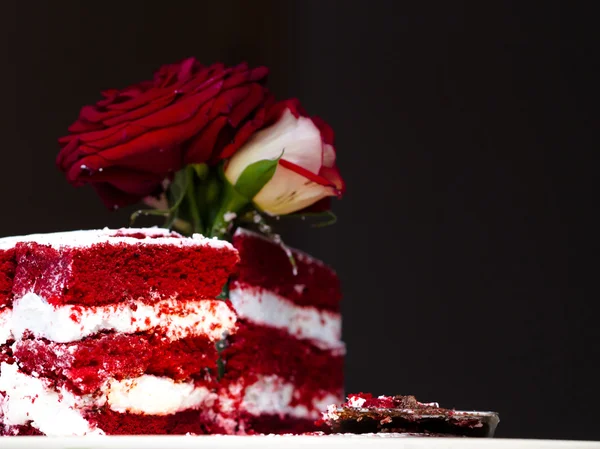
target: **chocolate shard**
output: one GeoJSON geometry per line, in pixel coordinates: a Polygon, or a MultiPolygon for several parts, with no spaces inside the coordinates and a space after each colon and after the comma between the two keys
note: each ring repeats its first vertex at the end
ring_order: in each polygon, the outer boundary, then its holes
{"type": "Polygon", "coordinates": [[[415,436],[473,437],[492,437],[499,421],[498,415],[493,412],[459,411],[442,408],[436,403],[421,403],[413,396],[380,396],[375,398],[370,394],[359,393],[348,396],[348,401],[340,406],[331,405],[324,414],[323,420],[333,433],[351,433],[355,434],[378,433],[388,433],[409,434],[415,436]]]}

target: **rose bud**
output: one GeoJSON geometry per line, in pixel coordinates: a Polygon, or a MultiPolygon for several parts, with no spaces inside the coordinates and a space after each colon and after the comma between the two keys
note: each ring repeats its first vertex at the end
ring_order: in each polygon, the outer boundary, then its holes
{"type": "Polygon", "coordinates": [[[333,196],[340,197],[344,190],[344,183],[335,164],[336,160],[336,152],[333,146],[333,131],[325,122],[316,117],[309,117],[296,100],[289,100],[275,104],[267,114],[266,126],[255,134],[231,157],[225,168],[225,176],[230,183],[235,186],[243,172],[251,165],[264,160],[279,160],[273,175],[251,200],[257,208],[270,215],[280,215],[292,213],[306,208],[325,198],[333,196]]]}

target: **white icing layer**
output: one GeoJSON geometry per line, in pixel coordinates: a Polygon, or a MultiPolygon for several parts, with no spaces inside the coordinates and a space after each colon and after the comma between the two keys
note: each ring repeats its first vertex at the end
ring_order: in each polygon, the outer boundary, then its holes
{"type": "Polygon", "coordinates": [[[344,350],[344,345],[341,339],[341,314],[316,309],[310,306],[300,306],[279,295],[261,288],[252,287],[233,283],[229,293],[230,300],[240,317],[257,324],[270,326],[285,330],[297,338],[311,340],[320,347],[327,349],[344,350]]]}
{"type": "Polygon", "coordinates": [[[83,248],[100,243],[107,243],[137,245],[166,245],[183,247],[198,246],[208,246],[216,248],[227,248],[233,251],[233,246],[228,242],[214,238],[207,238],[199,234],[195,234],[190,238],[185,238],[166,229],[155,227],[151,228],[123,228],[118,230],[106,228],[99,230],[84,230],[10,237],[0,239],[0,250],[13,248],[18,242],[34,242],[56,248],[66,247],[73,248],[83,248]],[[133,234],[149,236],[146,238],[139,238],[128,236],[133,234]]]}
{"type": "Polygon", "coordinates": [[[12,309],[0,309],[0,345],[6,344],[6,341],[12,337],[12,309]]]}
{"type": "Polygon", "coordinates": [[[299,393],[293,385],[274,375],[262,376],[257,382],[244,388],[242,383],[231,385],[228,390],[217,393],[190,382],[175,382],[170,378],[145,375],[137,378],[121,380],[110,379],[95,396],[76,396],[61,387],[57,389],[43,379],[21,373],[16,364],[2,363],[0,367],[0,391],[4,392],[4,396],[0,395],[0,423],[7,427],[29,423],[45,434],[51,436],[101,434],[102,430],[93,428],[83,416],[84,411],[106,405],[113,411],[152,415],[166,415],[192,409],[202,410],[225,424],[238,409],[256,415],[264,414],[288,416],[307,419],[318,419],[327,408],[328,404],[341,402],[342,398],[338,395],[326,392],[314,398],[309,406],[293,404],[299,393]],[[212,408],[218,400],[223,415],[214,415],[212,408]]]}
{"type": "Polygon", "coordinates": [[[32,426],[49,436],[58,436],[102,434],[101,430],[92,428],[88,422],[74,406],[81,400],[65,390],[57,391],[48,388],[42,380],[19,372],[16,364],[10,365],[3,362],[0,367],[0,391],[5,392],[5,397],[0,400],[0,420],[6,426],[23,425],[31,422],[32,426]]]}
{"type": "Polygon", "coordinates": [[[14,301],[12,313],[2,316],[6,322],[0,335],[5,340],[11,336],[18,341],[25,332],[30,332],[38,338],[45,338],[51,341],[63,343],[77,341],[101,331],[114,331],[124,333],[135,333],[156,329],[164,333],[167,338],[175,340],[191,336],[206,336],[213,341],[221,338],[225,332],[231,333],[235,329],[236,315],[222,300],[205,300],[181,302],[174,299],[160,301],[154,304],[148,304],[138,301],[113,305],[89,307],[70,305],[53,306],[43,298],[33,293],[29,293],[14,301]]]}
{"type": "Polygon", "coordinates": [[[100,407],[106,405],[112,410],[123,413],[127,412],[137,414],[160,415],[173,414],[185,410],[212,407],[218,395],[203,386],[197,386],[192,382],[178,383],[169,378],[146,375],[137,378],[121,380],[110,379],[95,397],[85,396],[77,396],[62,388],[54,389],[47,381],[19,372],[16,364],[2,363],[0,367],[0,391],[5,393],[5,397],[0,396],[0,423],[6,426],[23,425],[31,422],[32,426],[49,436],[101,434],[101,430],[92,428],[87,420],[81,414],[87,409],[100,407]]]}
{"type": "Polygon", "coordinates": [[[292,405],[293,401],[298,394],[294,385],[286,382],[276,375],[270,375],[268,376],[263,376],[255,383],[245,388],[243,399],[240,406],[242,409],[253,415],[267,414],[283,414],[298,418],[318,419],[327,408],[328,404],[339,403],[342,398],[329,392],[321,397],[315,397],[312,402],[312,408],[308,408],[304,405],[292,405]]]}
{"type": "Polygon", "coordinates": [[[184,382],[178,383],[169,378],[149,375],[144,375],[137,378],[118,381],[113,379],[109,382],[107,390],[107,402],[111,409],[120,412],[127,412],[139,414],[166,415],[203,406],[212,407],[217,394],[202,386],[195,386],[193,382],[184,382]]]}
{"type": "Polygon", "coordinates": [[[348,402],[351,407],[357,407],[359,408],[363,406],[367,399],[357,396],[350,395],[348,398],[348,402]]]}

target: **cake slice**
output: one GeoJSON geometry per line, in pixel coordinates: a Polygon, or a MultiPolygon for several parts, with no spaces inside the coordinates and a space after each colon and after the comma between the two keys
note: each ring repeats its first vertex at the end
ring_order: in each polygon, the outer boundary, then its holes
{"type": "Polygon", "coordinates": [[[218,342],[236,331],[236,314],[228,302],[216,299],[239,260],[237,252],[229,243],[197,236],[189,239],[162,229],[80,231],[0,239],[0,257],[2,272],[0,280],[0,435],[36,434],[55,435],[206,433],[226,433],[217,421],[218,342]]]}
{"type": "Polygon", "coordinates": [[[367,434],[374,433],[407,434],[414,436],[447,437],[492,437],[499,420],[497,414],[492,412],[466,412],[440,408],[437,403],[422,403],[416,400],[414,396],[380,396],[375,398],[370,394],[359,393],[349,395],[347,401],[340,406],[330,405],[327,412],[323,414],[323,421],[333,433],[367,434]]]}
{"type": "Polygon", "coordinates": [[[228,345],[222,353],[225,364],[225,374],[222,384],[223,413],[234,415],[238,431],[249,433],[299,433],[316,430],[315,422],[329,403],[343,400],[343,371],[345,347],[341,339],[340,290],[339,280],[335,272],[325,264],[295,249],[287,249],[263,236],[244,229],[238,229],[233,238],[233,244],[240,254],[240,263],[231,281],[229,295],[230,301],[237,314],[238,331],[228,339],[228,345]],[[289,253],[295,259],[296,271],[290,260],[289,253]]]}
{"type": "Polygon", "coordinates": [[[332,269],[313,258],[243,229],[234,234],[233,244],[199,236],[189,238],[161,229],[103,230],[0,238],[0,435],[181,434],[218,434],[300,433],[317,430],[315,423],[329,403],[342,401],[344,344],[341,340],[340,293],[338,277],[332,269]],[[297,270],[288,258],[291,251],[297,270]]]}

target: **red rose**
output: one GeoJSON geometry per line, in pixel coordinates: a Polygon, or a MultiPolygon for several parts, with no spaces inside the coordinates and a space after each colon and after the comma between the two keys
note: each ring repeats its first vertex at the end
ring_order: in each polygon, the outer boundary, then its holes
{"type": "Polygon", "coordinates": [[[108,207],[115,208],[137,202],[143,197],[160,192],[163,180],[190,163],[215,163],[232,155],[265,122],[265,110],[272,102],[271,95],[264,85],[268,71],[265,67],[250,69],[245,63],[229,69],[219,63],[206,68],[192,57],[179,63],[163,66],[156,73],[152,81],[146,81],[121,90],[109,90],[102,93],[105,98],[93,105],[83,107],[77,120],[69,129],[71,134],[58,140],[62,149],[57,158],[57,165],[66,175],[68,181],[75,185],[91,184],[108,207]]]}

